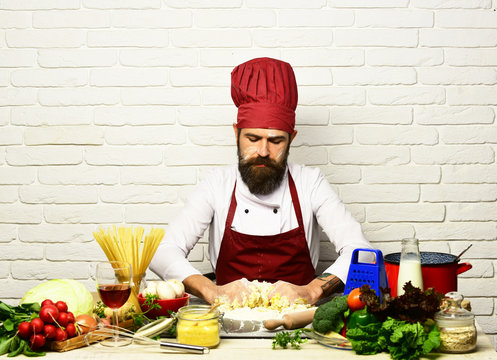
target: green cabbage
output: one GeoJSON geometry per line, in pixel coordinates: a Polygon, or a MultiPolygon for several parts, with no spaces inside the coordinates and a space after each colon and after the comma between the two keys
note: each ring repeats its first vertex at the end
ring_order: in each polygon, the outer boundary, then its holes
{"type": "Polygon", "coordinates": [[[65,301],[68,307],[68,311],[73,313],[76,316],[83,314],[91,314],[94,306],[94,300],[92,295],[86,287],[78,281],[70,279],[54,279],[42,283],[29,290],[23,297],[19,303],[40,303],[46,299],[49,299],[55,302],[58,301],[65,301]]]}

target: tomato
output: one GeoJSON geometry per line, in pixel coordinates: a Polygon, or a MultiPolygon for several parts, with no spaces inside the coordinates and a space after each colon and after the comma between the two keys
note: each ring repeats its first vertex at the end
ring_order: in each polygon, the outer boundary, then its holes
{"type": "Polygon", "coordinates": [[[44,328],[44,322],[39,318],[33,318],[30,323],[31,329],[34,334],[37,334],[42,333],[42,332],[44,328]]]}
{"type": "Polygon", "coordinates": [[[347,304],[350,310],[353,311],[359,310],[364,308],[365,307],[365,303],[364,303],[360,300],[360,296],[361,292],[360,293],[360,288],[354,288],[348,295],[347,300],[347,304]]]}
{"type": "Polygon", "coordinates": [[[19,324],[18,329],[19,336],[25,339],[29,339],[32,333],[30,322],[24,321],[19,324]]]}
{"type": "Polygon", "coordinates": [[[59,311],[55,305],[46,305],[41,308],[39,315],[41,320],[42,320],[46,323],[53,323],[58,320],[59,315],[59,311]]]}

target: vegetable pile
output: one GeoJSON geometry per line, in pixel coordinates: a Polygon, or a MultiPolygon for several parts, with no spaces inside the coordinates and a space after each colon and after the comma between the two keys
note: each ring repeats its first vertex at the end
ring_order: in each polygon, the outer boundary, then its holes
{"type": "MultiPolygon", "coordinates": [[[[434,314],[439,311],[443,295],[431,288],[424,291],[414,286],[409,282],[404,285],[404,294],[394,298],[390,295],[390,288],[382,289],[382,298],[378,297],[375,292],[367,285],[355,289],[347,295],[336,297],[318,307],[313,318],[313,329],[322,334],[330,332],[342,333],[351,343],[353,350],[358,354],[370,355],[382,352],[389,352],[392,359],[414,360],[440,347],[440,333],[434,321],[434,314]]],[[[283,332],[277,335],[273,341],[273,349],[278,345],[284,348],[289,344],[298,349],[301,332],[311,329],[298,329],[291,333],[283,332]]]]}
{"type": "Polygon", "coordinates": [[[367,284],[360,288],[360,299],[365,305],[364,309],[354,312],[350,315],[346,335],[357,354],[374,354],[385,351],[389,353],[393,359],[416,359],[440,347],[440,334],[433,319],[436,312],[440,311],[440,306],[443,295],[431,288],[424,291],[413,286],[409,281],[404,287],[405,293],[400,296],[393,298],[390,293],[390,289],[381,289],[383,294],[382,301],[367,284]]]}
{"type": "Polygon", "coordinates": [[[84,314],[75,317],[73,313],[69,311],[67,304],[63,301],[58,301],[54,302],[49,299],[45,299],[41,304],[37,303],[24,303],[17,306],[10,306],[4,303],[0,302],[0,321],[2,324],[0,327],[0,355],[7,354],[11,357],[23,354],[27,356],[42,356],[46,354],[42,350],[48,340],[61,341],[68,339],[87,332],[96,328],[97,322],[91,316],[84,314]]]}

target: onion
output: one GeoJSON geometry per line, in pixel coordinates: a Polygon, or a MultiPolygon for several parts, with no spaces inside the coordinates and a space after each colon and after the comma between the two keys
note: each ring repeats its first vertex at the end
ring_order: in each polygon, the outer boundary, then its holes
{"type": "Polygon", "coordinates": [[[80,334],[84,334],[94,330],[97,328],[97,322],[94,317],[91,316],[87,314],[82,314],[76,317],[76,323],[78,330],[80,334]]]}

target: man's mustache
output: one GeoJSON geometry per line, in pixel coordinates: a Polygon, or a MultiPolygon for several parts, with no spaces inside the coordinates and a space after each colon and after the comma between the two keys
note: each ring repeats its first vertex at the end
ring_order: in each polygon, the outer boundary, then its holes
{"type": "Polygon", "coordinates": [[[252,166],[263,165],[273,168],[278,167],[278,166],[277,162],[267,157],[263,157],[257,156],[256,158],[244,160],[243,163],[248,166],[252,166]]]}

